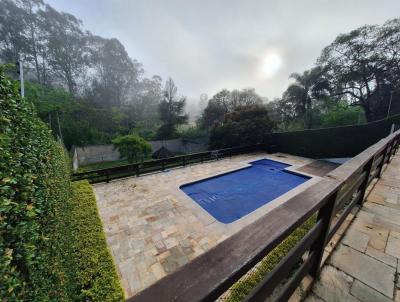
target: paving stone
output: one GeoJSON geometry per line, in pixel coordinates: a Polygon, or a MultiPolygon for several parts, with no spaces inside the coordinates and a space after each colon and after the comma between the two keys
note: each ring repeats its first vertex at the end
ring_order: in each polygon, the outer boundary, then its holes
{"type": "Polygon", "coordinates": [[[352,226],[357,230],[361,232],[370,236],[370,241],[369,239],[368,246],[369,246],[380,251],[384,252],[386,245],[387,240],[389,233],[388,229],[379,225],[375,221],[375,215],[369,216],[362,214],[361,219],[356,219],[352,226]]]}
{"type": "Polygon", "coordinates": [[[351,285],[354,279],[348,275],[337,269],[329,265],[325,265],[322,269],[319,280],[314,287],[313,292],[319,297],[326,301],[346,301],[349,295],[351,285]]]}
{"type": "Polygon", "coordinates": [[[167,275],[166,274],[161,264],[157,262],[158,263],[153,264],[150,268],[152,272],[153,272],[156,277],[156,278],[160,279],[167,275]]]}
{"type": "Polygon", "coordinates": [[[308,295],[305,299],[304,302],[325,302],[325,301],[318,297],[314,294],[312,294],[308,295]]]}
{"type": "Polygon", "coordinates": [[[395,268],[389,266],[373,258],[341,244],[332,256],[330,261],[334,266],[378,291],[389,297],[393,297],[395,268]]]}
{"type": "Polygon", "coordinates": [[[350,228],[346,233],[342,241],[342,243],[351,247],[361,252],[365,252],[367,248],[368,243],[371,237],[366,234],[356,230],[355,228],[350,228]]]}
{"type": "Polygon", "coordinates": [[[391,302],[392,300],[377,291],[366,285],[357,280],[355,280],[351,288],[351,294],[357,298],[364,302],[391,302]]]}
{"type": "Polygon", "coordinates": [[[387,243],[385,252],[388,254],[393,256],[397,258],[400,258],[400,239],[399,239],[395,237],[390,234],[387,243]]]}
{"type": "Polygon", "coordinates": [[[358,299],[352,295],[351,294],[347,297],[346,302],[365,302],[358,299]]]}
{"type": "Polygon", "coordinates": [[[397,259],[394,257],[385,253],[379,251],[373,248],[369,247],[368,247],[366,251],[366,254],[372,257],[389,265],[393,267],[396,267],[397,259]]]}

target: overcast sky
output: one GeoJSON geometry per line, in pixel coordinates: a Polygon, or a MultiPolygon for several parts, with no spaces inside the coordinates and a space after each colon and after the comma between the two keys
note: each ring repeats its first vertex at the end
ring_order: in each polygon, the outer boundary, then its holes
{"type": "Polygon", "coordinates": [[[261,95],[270,99],[281,96],[289,82],[288,77],[293,72],[300,72],[313,66],[322,48],[332,42],[337,35],[366,24],[380,24],[388,19],[400,16],[400,0],[258,0],[226,0],[167,0],[47,0],[48,3],[57,9],[74,14],[82,20],[85,28],[98,35],[109,38],[114,37],[118,38],[126,48],[130,56],[143,64],[147,76],[158,74],[164,78],[171,76],[177,85],[180,94],[188,96],[191,100],[198,99],[201,93],[206,93],[209,97],[222,88],[231,89],[253,87],[261,95]]]}

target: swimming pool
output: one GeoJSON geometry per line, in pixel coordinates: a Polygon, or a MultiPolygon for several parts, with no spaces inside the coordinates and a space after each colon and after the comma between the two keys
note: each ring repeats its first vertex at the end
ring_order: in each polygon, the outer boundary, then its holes
{"type": "Polygon", "coordinates": [[[280,196],[310,179],[309,177],[289,171],[284,170],[291,165],[267,159],[262,159],[252,162],[250,162],[251,166],[195,182],[186,184],[180,187],[182,190],[205,210],[216,219],[223,223],[230,223],[250,213],[258,208],[280,196]]]}

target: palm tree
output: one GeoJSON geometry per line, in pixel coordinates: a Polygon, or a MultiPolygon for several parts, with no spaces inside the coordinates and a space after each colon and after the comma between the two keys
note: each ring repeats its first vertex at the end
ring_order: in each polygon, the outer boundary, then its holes
{"type": "Polygon", "coordinates": [[[312,106],[313,100],[322,97],[329,89],[329,85],[327,80],[321,67],[315,67],[302,73],[303,74],[295,73],[291,74],[289,78],[295,79],[295,82],[291,84],[283,94],[283,100],[288,103],[291,104],[298,117],[303,120],[305,128],[310,128],[312,123],[312,106]]]}

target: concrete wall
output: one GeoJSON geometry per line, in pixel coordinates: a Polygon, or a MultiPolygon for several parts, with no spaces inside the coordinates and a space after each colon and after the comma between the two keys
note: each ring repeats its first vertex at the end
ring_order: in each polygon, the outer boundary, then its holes
{"type": "MultiPolygon", "coordinates": [[[[120,159],[120,153],[111,144],[109,145],[96,145],[81,147],[74,148],[73,153],[73,167],[75,172],[80,165],[81,166],[95,163],[111,161],[115,161],[120,159]]],[[[156,151],[163,146],[174,153],[194,153],[204,151],[208,148],[204,141],[189,141],[179,138],[179,139],[152,141],[148,142],[152,145],[152,152],[156,151]]]]}

